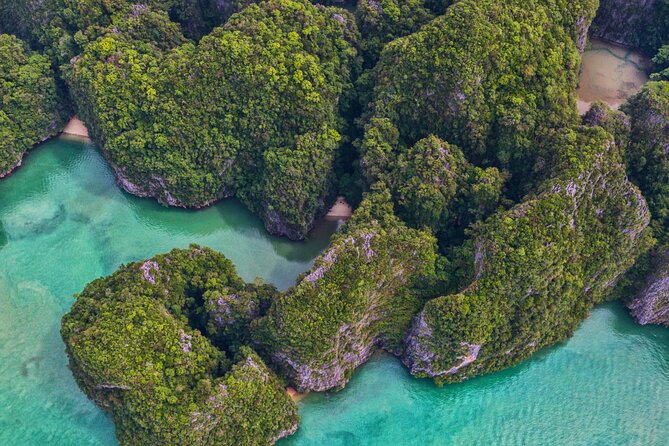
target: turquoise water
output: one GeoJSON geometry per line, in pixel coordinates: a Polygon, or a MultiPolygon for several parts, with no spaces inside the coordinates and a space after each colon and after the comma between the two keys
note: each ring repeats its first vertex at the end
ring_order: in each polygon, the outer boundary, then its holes
{"type": "Polygon", "coordinates": [[[282,288],[290,287],[298,274],[309,269],[313,259],[327,244],[336,223],[325,223],[317,229],[308,242],[296,243],[267,235],[259,221],[237,202],[230,200],[206,210],[195,212],[164,208],[152,200],[136,198],[122,192],[116,187],[110,171],[91,144],[57,138],[28,155],[24,166],[0,184],[0,446],[44,446],[115,445],[113,426],[106,416],[84,397],[76,386],[67,367],[59,330],[60,319],[73,303],[72,295],[94,278],[111,273],[122,263],[146,258],[174,247],[184,247],[194,242],[220,250],[234,262],[241,276],[248,280],[260,277],[282,288]]]}
{"type": "Polygon", "coordinates": [[[413,379],[395,358],[380,356],[359,369],[347,389],[328,397],[321,395],[308,396],[300,403],[303,423],[296,436],[280,445],[348,445],[501,445],[666,446],[669,442],[669,330],[661,327],[639,327],[617,303],[597,307],[569,341],[558,347],[546,350],[515,368],[459,384],[436,388],[430,381],[413,379]]]}
{"type": "MultiPolygon", "coordinates": [[[[25,166],[0,185],[0,446],[45,446],[116,445],[110,420],[82,395],[70,376],[58,331],[60,317],[72,303],[71,295],[93,278],[112,272],[120,263],[144,258],[194,241],[221,250],[236,263],[240,273],[247,281],[259,276],[285,289],[299,273],[307,269],[315,255],[325,247],[333,226],[321,227],[308,243],[293,243],[267,236],[257,220],[233,200],[197,213],[164,208],[149,200],[138,199],[119,192],[107,167],[90,145],[60,139],[51,142],[28,156],[25,166]]],[[[597,307],[569,342],[545,351],[516,368],[460,384],[437,388],[429,381],[412,379],[396,359],[380,355],[357,371],[348,387],[338,394],[308,396],[299,404],[303,422],[297,434],[280,445],[333,445],[668,445],[669,435],[669,329],[636,326],[617,303],[597,307]]]]}

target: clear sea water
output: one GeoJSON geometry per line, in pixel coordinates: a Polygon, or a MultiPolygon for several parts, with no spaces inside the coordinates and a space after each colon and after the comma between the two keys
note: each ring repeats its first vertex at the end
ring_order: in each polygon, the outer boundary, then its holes
{"type": "MultiPolygon", "coordinates": [[[[313,259],[326,245],[335,223],[320,226],[308,242],[296,243],[268,236],[259,221],[234,200],[197,212],[164,208],[152,201],[123,194],[115,185],[110,171],[91,144],[57,138],[34,151],[14,175],[0,182],[0,446],[55,446],[117,445],[110,419],[85,398],[71,378],[58,331],[60,319],[73,302],[72,296],[92,279],[112,272],[118,265],[195,242],[220,250],[235,262],[241,275],[249,281],[258,276],[285,289],[299,273],[308,269],[313,259]]],[[[394,358],[380,355],[361,368],[344,391],[330,395],[309,395],[299,403],[303,422],[297,434],[281,445],[669,445],[669,329],[636,326],[617,303],[597,307],[569,342],[541,353],[517,368],[439,389],[429,381],[413,379],[394,358]]]]}

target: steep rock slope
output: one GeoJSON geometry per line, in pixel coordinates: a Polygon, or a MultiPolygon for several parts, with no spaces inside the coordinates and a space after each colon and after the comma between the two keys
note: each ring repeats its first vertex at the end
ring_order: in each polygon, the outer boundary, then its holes
{"type": "Polygon", "coordinates": [[[633,317],[641,325],[652,324],[663,325],[669,327],[669,250],[665,247],[658,250],[652,263],[652,273],[646,278],[644,288],[627,304],[633,317]]]}
{"type": "Polygon", "coordinates": [[[379,346],[391,350],[397,350],[413,316],[422,304],[410,291],[412,281],[433,271],[435,258],[433,237],[429,233],[408,228],[394,215],[389,192],[380,186],[365,198],[353,217],[335,238],[326,252],[316,260],[314,267],[297,285],[273,302],[266,318],[259,320],[255,330],[257,342],[266,345],[273,360],[300,391],[309,390],[321,391],[343,387],[356,367],[365,362],[379,346]]]}
{"type": "Polygon", "coordinates": [[[648,243],[647,227],[650,217],[645,201],[636,187],[627,180],[621,157],[612,137],[600,128],[566,131],[554,142],[563,159],[561,173],[543,185],[540,192],[507,211],[496,214],[477,227],[469,246],[475,265],[476,277],[473,283],[460,293],[437,298],[428,302],[414,322],[406,342],[407,347],[403,360],[414,375],[436,378],[440,381],[457,381],[479,374],[494,371],[517,363],[539,349],[568,338],[594,304],[600,302],[648,243]]]}

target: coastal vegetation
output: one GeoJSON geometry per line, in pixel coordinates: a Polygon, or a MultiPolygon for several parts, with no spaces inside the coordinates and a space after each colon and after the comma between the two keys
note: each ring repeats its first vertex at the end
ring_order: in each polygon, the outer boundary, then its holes
{"type": "Polygon", "coordinates": [[[87,44],[82,54],[64,72],[81,115],[127,190],[139,195],[155,197],[168,205],[202,207],[234,194],[262,218],[270,232],[297,239],[305,236],[332,196],[333,165],[341,140],[343,95],[349,87],[358,62],[351,41],[357,36],[353,17],[337,10],[318,8],[303,0],[274,0],[250,6],[198,42],[179,45],[182,38],[166,15],[139,7],[106,30],[98,39],[87,44]],[[161,48],[154,41],[170,44],[161,48]]]}
{"type": "Polygon", "coordinates": [[[395,216],[389,191],[380,183],[368,194],[345,227],[335,236],[326,252],[317,259],[311,271],[299,280],[296,285],[271,303],[267,316],[257,321],[256,338],[259,343],[264,344],[273,361],[300,391],[309,390],[320,391],[343,387],[356,367],[365,362],[379,346],[389,351],[401,351],[403,338],[412,318],[421,306],[420,296],[410,289],[414,281],[433,272],[435,263],[434,238],[429,232],[409,228],[395,216]]]}
{"type": "Polygon", "coordinates": [[[270,444],[298,429],[297,408],[284,391],[287,384],[303,392],[344,388],[354,370],[380,348],[401,358],[412,374],[446,384],[515,365],[542,348],[568,339],[597,303],[624,295],[639,322],[667,324],[669,309],[667,269],[669,210],[669,27],[666,1],[576,0],[358,0],[353,12],[334,1],[280,0],[194,1],[11,0],[0,5],[0,30],[20,36],[0,35],[0,172],[11,170],[30,147],[61,129],[64,107],[76,111],[125,190],[175,207],[200,208],[234,195],[261,219],[270,233],[303,240],[339,193],[357,208],[309,270],[283,293],[268,284],[244,282],[224,255],[196,245],[123,266],[114,274],[89,283],[63,320],[61,332],[74,376],[86,395],[112,415],[122,445],[270,444]],[[598,101],[581,117],[576,106],[579,72],[589,32],[640,48],[654,56],[654,79],[617,111],[598,101]]]}
{"type": "Polygon", "coordinates": [[[455,381],[515,364],[539,349],[569,337],[595,304],[606,298],[618,278],[651,243],[646,229],[650,219],[645,201],[636,187],[627,180],[621,156],[610,134],[600,128],[569,130],[557,138],[562,158],[558,175],[539,187],[539,193],[475,226],[467,247],[474,264],[475,280],[462,292],[430,300],[415,320],[407,341],[407,348],[403,359],[414,375],[436,377],[438,382],[455,381]]]}
{"type": "Polygon", "coordinates": [[[25,43],[13,36],[0,33],[0,178],[10,173],[13,169],[21,164],[24,154],[35,145],[58,133],[64,123],[64,113],[54,74],[47,57],[30,51],[25,43]]]}
{"type": "Polygon", "coordinates": [[[178,444],[201,445],[251,445],[270,444],[296,430],[298,421],[297,408],[285,392],[280,380],[245,342],[243,334],[227,331],[227,327],[260,315],[262,300],[273,294],[271,288],[246,284],[239,278],[232,263],[221,254],[208,249],[193,246],[184,250],[175,250],[143,262],[127,264],[111,276],[91,282],[78,297],[70,312],[63,318],[62,333],[70,360],[70,366],[82,390],[95,402],[110,413],[116,425],[119,442],[130,445],[178,444]],[[215,336],[210,338],[204,335],[209,325],[215,336]]]}

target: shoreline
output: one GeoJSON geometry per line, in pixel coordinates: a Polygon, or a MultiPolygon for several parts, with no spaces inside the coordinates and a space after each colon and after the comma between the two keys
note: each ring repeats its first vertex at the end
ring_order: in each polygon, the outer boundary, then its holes
{"type": "Polygon", "coordinates": [[[343,196],[338,196],[335,203],[324,217],[325,219],[330,220],[344,220],[348,219],[352,216],[353,212],[352,207],[348,204],[343,196]]]}
{"type": "Polygon", "coordinates": [[[82,138],[90,139],[89,133],[87,128],[83,121],[81,121],[75,114],[68,122],[63,129],[61,133],[62,135],[71,136],[82,138]]]}
{"type": "Polygon", "coordinates": [[[291,399],[292,401],[296,403],[302,400],[307,394],[298,392],[297,390],[292,387],[286,387],[286,392],[291,399]]]}

